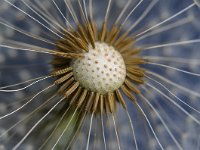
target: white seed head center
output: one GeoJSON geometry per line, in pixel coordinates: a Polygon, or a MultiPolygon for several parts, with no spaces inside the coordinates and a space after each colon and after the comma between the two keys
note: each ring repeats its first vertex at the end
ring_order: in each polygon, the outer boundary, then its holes
{"type": "Polygon", "coordinates": [[[124,61],[120,53],[111,46],[105,43],[96,42],[95,44],[95,48],[93,49],[91,45],[89,45],[89,52],[85,53],[84,58],[77,59],[72,62],[72,66],[75,79],[79,82],[81,86],[91,91],[100,93],[101,94],[105,94],[109,92],[112,92],[119,88],[123,83],[125,79],[126,75],[126,69],[124,61]]]}

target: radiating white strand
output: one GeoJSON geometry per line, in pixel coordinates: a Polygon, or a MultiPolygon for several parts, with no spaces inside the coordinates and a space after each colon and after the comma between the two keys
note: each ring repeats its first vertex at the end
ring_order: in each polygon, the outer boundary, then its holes
{"type": "MultiPolygon", "coordinates": [[[[4,21],[5,22],[0,21],[0,25],[1,24],[7,27],[20,33],[27,36],[35,39],[46,43],[48,44],[55,45],[55,43],[53,43],[48,40],[38,36],[31,34],[31,33],[21,29],[15,26],[8,24],[8,22],[4,21]]],[[[1,21],[3,19],[1,18],[0,18],[1,21]]]]}
{"type": "MultiPolygon", "coordinates": [[[[154,103],[158,106],[158,110],[159,110],[163,117],[164,118],[169,122],[170,122],[171,126],[170,124],[171,127],[173,124],[173,129],[177,132],[178,132],[179,135],[181,135],[183,131],[179,128],[180,127],[175,124],[174,125],[174,121],[172,117],[171,119],[171,114],[167,113],[165,107],[166,106],[161,104],[156,100],[152,103],[154,103]]],[[[176,116],[181,115],[182,115],[182,111],[181,113],[177,111],[177,109],[173,107],[170,107],[172,110],[176,112],[176,116]]],[[[147,93],[152,95],[150,96],[154,96],[153,93],[149,93],[147,93]]],[[[146,95],[146,92],[145,94],[147,98],[149,95],[146,95]]]]}
{"type": "Polygon", "coordinates": [[[198,120],[187,111],[181,106],[175,102],[168,96],[153,86],[147,82],[144,83],[147,85],[158,92],[159,93],[164,97],[170,101],[172,103],[178,108],[191,118],[191,119],[199,125],[200,125],[200,121],[198,120]]]}
{"type": "Polygon", "coordinates": [[[132,122],[133,122],[130,116],[128,109],[126,111],[129,121],[129,123],[130,123],[133,136],[135,145],[135,149],[138,150],[137,140],[135,134],[134,127],[132,122]]]}
{"type": "Polygon", "coordinates": [[[154,76],[155,77],[159,78],[159,79],[164,81],[165,82],[174,86],[179,89],[183,90],[183,91],[191,94],[195,96],[200,97],[200,93],[196,92],[193,91],[189,89],[179,85],[180,84],[175,83],[171,81],[166,78],[165,78],[158,74],[154,73],[150,71],[146,71],[146,73],[147,73],[154,76]]]}
{"type": "Polygon", "coordinates": [[[95,120],[94,134],[94,136],[92,145],[92,149],[95,150],[97,149],[96,146],[99,141],[99,137],[100,139],[99,135],[97,138],[97,125],[98,121],[97,123],[97,117],[93,118],[95,119],[94,122],[95,120]]]}
{"type": "Polygon", "coordinates": [[[151,62],[152,61],[166,61],[172,63],[189,64],[192,65],[200,65],[200,63],[199,59],[188,59],[176,57],[168,57],[154,56],[145,56],[142,58],[146,59],[151,62]]]}
{"type": "Polygon", "coordinates": [[[54,150],[56,146],[59,142],[62,137],[68,128],[72,121],[78,109],[78,107],[77,107],[74,112],[72,116],[66,126],[62,133],[60,135],[56,142],[53,146],[51,150],[54,150]]]}
{"type": "Polygon", "coordinates": [[[127,16],[123,22],[122,21],[121,27],[123,27],[129,18],[132,14],[140,5],[143,1],[144,0],[140,0],[139,2],[131,11],[127,16]]]}
{"type": "Polygon", "coordinates": [[[71,5],[70,5],[71,3],[70,3],[70,0],[64,0],[65,4],[67,7],[71,15],[72,15],[72,17],[76,24],[79,24],[79,22],[77,17],[74,11],[73,11],[73,8],[71,7],[71,5]],[[69,1],[67,2],[67,1],[69,1]],[[69,3],[68,3],[69,2],[69,3]]]}
{"type": "Polygon", "coordinates": [[[93,4],[93,0],[89,0],[89,15],[91,20],[93,21],[93,7],[92,9],[93,4]]]}
{"type": "MultiPolygon", "coordinates": [[[[181,146],[172,133],[168,127],[165,122],[162,118],[158,112],[154,107],[147,99],[147,98],[142,95],[140,95],[142,98],[143,99],[147,102],[145,103],[149,103],[148,104],[156,114],[162,123],[165,128],[172,139],[176,145],[179,149],[179,150],[183,150],[182,146],[181,146]]],[[[149,91],[146,89],[145,87],[145,91],[149,91]]]]}
{"type": "Polygon", "coordinates": [[[83,0],[83,6],[86,18],[89,23],[88,12],[87,14],[86,2],[85,1],[87,0],[83,0]]]}
{"type": "Polygon", "coordinates": [[[103,116],[101,114],[101,121],[102,133],[104,146],[104,150],[107,150],[106,140],[105,135],[105,131],[104,127],[103,116]]]}
{"type": "Polygon", "coordinates": [[[58,52],[56,51],[55,51],[52,49],[47,48],[35,45],[34,45],[31,43],[29,43],[31,44],[20,41],[14,40],[7,39],[9,40],[5,40],[2,44],[15,47],[24,48],[31,49],[39,51],[54,52],[58,52]]]}
{"type": "Polygon", "coordinates": [[[75,133],[74,134],[74,135],[70,141],[66,149],[67,150],[69,149],[71,145],[74,141],[82,126],[81,126],[85,120],[85,117],[87,113],[85,112],[82,119],[81,120],[79,125],[75,133]]]}
{"type": "MultiPolygon", "coordinates": [[[[28,5],[32,7],[29,8],[38,15],[40,15],[37,13],[40,13],[41,18],[43,16],[45,16],[41,19],[45,19],[48,24],[50,24],[50,22],[54,24],[55,25],[54,28],[58,27],[63,30],[67,30],[61,25],[63,23],[59,23],[56,19],[55,21],[55,17],[51,16],[51,14],[49,14],[45,9],[44,11],[45,7],[44,9],[43,7],[40,3],[39,7],[35,5],[32,1],[26,1],[30,4],[28,5]],[[39,8],[40,7],[42,8],[39,8]],[[45,12],[47,13],[44,13],[45,12]]],[[[57,31],[62,34],[64,33],[61,32],[59,32],[61,31],[57,29],[56,31],[57,31]]],[[[38,4],[38,1],[36,0],[35,2],[38,4]]]]}
{"type": "Polygon", "coordinates": [[[115,132],[117,140],[118,148],[120,150],[121,150],[120,142],[118,133],[115,119],[114,114],[112,114],[112,118],[114,125],[115,132]]]}
{"type": "Polygon", "coordinates": [[[174,97],[183,104],[196,112],[200,114],[200,111],[191,106],[187,103],[185,102],[177,96],[172,92],[165,86],[161,83],[146,75],[144,76],[151,80],[155,82],[161,86],[166,90],[174,97]]]}
{"type": "Polygon", "coordinates": [[[44,78],[45,77],[47,76],[41,76],[43,77],[39,77],[32,79],[22,82],[15,84],[5,86],[1,87],[0,86],[0,90],[7,88],[8,88],[20,85],[30,82],[40,79],[44,78]]]}
{"type": "Polygon", "coordinates": [[[109,0],[106,12],[105,17],[105,22],[107,22],[109,13],[111,6],[112,0],[109,0]]]}
{"type": "MultiPolygon", "coordinates": [[[[1,88],[0,91],[1,92],[7,92],[5,93],[10,92],[16,92],[24,90],[33,85],[37,83],[46,79],[50,78],[52,76],[47,76],[45,77],[40,79],[22,88],[11,90],[5,90],[1,88]]],[[[26,80],[26,82],[27,82],[27,81],[26,80]]],[[[20,84],[21,84],[21,83],[20,82],[20,84]]],[[[17,85],[18,85],[18,84],[17,83],[17,85]]]]}
{"type": "Polygon", "coordinates": [[[174,28],[183,26],[184,25],[192,22],[194,18],[192,17],[189,17],[182,19],[174,22],[170,24],[163,27],[158,28],[158,29],[151,32],[147,33],[144,35],[136,39],[135,41],[138,42],[146,38],[160,33],[160,34],[166,31],[170,30],[174,28]]]}
{"type": "Polygon", "coordinates": [[[143,110],[137,102],[136,104],[141,111],[145,118],[153,134],[155,138],[158,143],[158,144],[162,150],[164,150],[164,149],[157,136],[152,126],[151,125],[151,124],[149,120],[143,110]]]}
{"type": "Polygon", "coordinates": [[[63,39],[64,38],[49,28],[39,21],[29,14],[18,7],[7,0],[4,0],[4,1],[15,8],[29,17],[38,23],[51,32],[55,35],[58,36],[58,37],[63,39]]]}
{"type": "MultiPolygon", "coordinates": [[[[51,19],[50,20],[58,26],[62,28],[63,25],[64,27],[64,25],[62,21],[59,16],[59,15],[56,14],[56,16],[54,16],[49,12],[45,6],[46,5],[41,4],[41,1],[39,0],[34,0],[34,2],[38,5],[35,7],[38,7],[38,12],[44,12],[40,14],[43,14],[41,15],[49,16],[49,17],[46,17],[49,18],[50,17],[51,19]],[[45,14],[46,12],[46,15],[45,14]]],[[[30,0],[29,3],[32,3],[30,0]]],[[[33,8],[33,5],[32,6],[33,8]]]]}
{"type": "Polygon", "coordinates": [[[58,10],[61,15],[65,20],[69,27],[73,29],[73,27],[65,16],[60,9],[57,4],[54,0],[51,0],[55,6],[57,10],[58,10]]]}
{"type": "Polygon", "coordinates": [[[153,8],[155,5],[159,0],[153,0],[145,10],[142,14],[135,22],[131,27],[130,25],[130,27],[127,31],[128,33],[132,31],[146,16],[153,8]]]}
{"type": "Polygon", "coordinates": [[[190,9],[195,6],[195,3],[192,3],[192,4],[188,6],[180,11],[176,13],[170,17],[161,22],[157,24],[142,32],[136,35],[136,37],[140,36],[155,28],[169,21],[178,16],[182,14],[190,9]]]}
{"type": "Polygon", "coordinates": [[[82,1],[78,0],[78,3],[80,8],[81,14],[85,22],[86,23],[87,23],[87,19],[85,15],[84,11],[82,7],[81,2],[82,1]]]}
{"type": "Polygon", "coordinates": [[[28,101],[24,104],[15,110],[5,115],[0,117],[0,120],[5,118],[15,113],[16,112],[17,112],[23,108],[27,105],[35,99],[33,98],[35,98],[43,92],[54,86],[54,85],[55,84],[51,85],[39,92],[35,95],[28,101]]]}
{"type": "Polygon", "coordinates": [[[57,102],[43,117],[39,120],[37,122],[26,134],[12,149],[13,150],[17,150],[19,147],[24,141],[32,132],[47,116],[53,111],[56,106],[62,102],[65,98],[63,98],[57,102]]]}
{"type": "Polygon", "coordinates": [[[175,42],[163,44],[156,45],[148,47],[144,47],[144,50],[150,50],[158,48],[161,48],[173,46],[177,46],[191,44],[200,43],[200,39],[195,39],[193,40],[189,40],[185,41],[175,42]]]}
{"type": "Polygon", "coordinates": [[[130,5],[132,1],[133,0],[128,0],[128,1],[124,7],[116,20],[114,24],[118,24],[125,12],[128,8],[130,5]]]}
{"type": "Polygon", "coordinates": [[[93,120],[94,113],[93,111],[91,116],[89,129],[87,141],[86,150],[90,149],[89,148],[90,137],[91,131],[93,120]]]}
{"type": "Polygon", "coordinates": [[[36,14],[42,19],[50,26],[52,27],[58,32],[63,35],[64,35],[62,32],[61,33],[59,29],[58,29],[46,19],[42,16],[36,11],[27,3],[23,0],[21,0],[28,8],[36,14]]]}
{"type": "Polygon", "coordinates": [[[3,133],[1,135],[0,133],[0,138],[1,138],[5,135],[10,131],[16,127],[18,125],[24,121],[28,119],[30,119],[31,116],[38,111],[43,107],[52,99],[56,97],[56,95],[54,95],[52,96],[38,107],[33,111],[27,115],[25,115],[27,116],[13,125],[3,133]]]}
{"type": "Polygon", "coordinates": [[[0,47],[5,48],[14,49],[12,50],[26,51],[39,53],[44,54],[54,55],[55,53],[55,52],[42,48],[41,49],[43,50],[35,50],[37,49],[33,50],[35,49],[24,48],[16,47],[3,44],[0,44],[0,47]]]}
{"type": "Polygon", "coordinates": [[[61,123],[68,112],[70,108],[71,107],[68,107],[57,123],[54,129],[48,137],[39,148],[38,150],[42,150],[43,148],[47,143],[53,135],[61,123]]]}
{"type": "Polygon", "coordinates": [[[156,63],[148,62],[147,64],[158,66],[171,69],[174,70],[187,74],[195,76],[200,77],[200,74],[195,73],[187,71],[173,67],[167,65],[156,63]]]}

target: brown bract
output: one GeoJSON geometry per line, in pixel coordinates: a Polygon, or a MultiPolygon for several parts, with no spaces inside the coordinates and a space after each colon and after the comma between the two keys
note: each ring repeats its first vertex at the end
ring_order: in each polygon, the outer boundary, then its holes
{"type": "Polygon", "coordinates": [[[137,55],[142,51],[134,46],[135,42],[134,37],[128,36],[128,33],[121,33],[122,29],[115,24],[109,29],[106,22],[103,22],[100,30],[94,22],[90,21],[85,24],[77,24],[77,28],[75,29],[70,28],[63,32],[65,33],[65,38],[61,39],[56,42],[56,51],[70,57],[55,56],[51,63],[54,67],[52,74],[56,78],[55,83],[59,88],[58,93],[64,95],[66,99],[70,106],[75,106],[79,109],[88,112],[101,113],[99,114],[108,113],[115,113],[116,109],[117,103],[119,103],[126,109],[125,101],[123,97],[123,92],[132,102],[136,101],[135,94],[140,94],[140,90],[136,87],[144,82],[143,76],[144,78],[145,70],[139,66],[146,63],[146,61],[137,55]],[[83,57],[89,50],[88,48],[90,44],[95,49],[95,42],[102,42],[114,47],[118,51],[119,51],[123,58],[126,66],[126,78],[124,82],[119,89],[105,94],[101,94],[97,92],[93,92],[83,86],[81,86],[79,82],[74,79],[73,73],[73,69],[71,65],[72,60],[83,57]]]}

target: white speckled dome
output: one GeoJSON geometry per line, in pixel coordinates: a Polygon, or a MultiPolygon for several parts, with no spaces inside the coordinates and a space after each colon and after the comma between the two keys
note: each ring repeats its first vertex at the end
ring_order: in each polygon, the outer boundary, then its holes
{"type": "Polygon", "coordinates": [[[76,80],[80,82],[81,86],[94,92],[98,92],[102,94],[104,94],[108,92],[111,92],[119,88],[123,83],[125,79],[126,73],[126,69],[124,61],[120,53],[111,46],[107,45],[106,43],[102,43],[96,42],[95,44],[95,48],[94,50],[90,44],[89,48],[89,52],[85,54],[85,58],[75,60],[72,64],[74,76],[76,80]]]}

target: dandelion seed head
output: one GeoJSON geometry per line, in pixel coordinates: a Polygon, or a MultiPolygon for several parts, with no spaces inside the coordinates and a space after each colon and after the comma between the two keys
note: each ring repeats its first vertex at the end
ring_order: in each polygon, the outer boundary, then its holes
{"type": "Polygon", "coordinates": [[[126,73],[126,69],[124,61],[120,53],[113,48],[112,46],[109,46],[105,43],[101,43],[97,42],[96,41],[95,46],[94,50],[90,44],[89,48],[89,52],[84,55],[84,58],[78,59],[72,62],[72,66],[75,79],[80,82],[80,85],[85,88],[89,90],[94,92],[98,92],[102,94],[105,94],[109,92],[112,92],[120,87],[123,83],[125,79],[126,73]]]}
{"type": "MultiPolygon", "coordinates": [[[[3,0],[0,5],[0,13],[2,20],[35,36],[40,39],[33,39],[12,29],[6,28],[0,31],[0,42],[7,45],[6,40],[14,40],[12,44],[17,44],[17,50],[11,50],[7,48],[1,48],[0,63],[5,64],[5,69],[0,74],[0,82],[3,86],[32,79],[38,75],[42,78],[49,77],[21,91],[8,94],[0,93],[1,102],[0,107],[1,116],[8,114],[24,105],[22,109],[0,120],[1,127],[0,136],[6,133],[1,140],[6,149],[12,149],[15,145],[16,149],[60,149],[96,149],[118,149],[122,150],[137,149],[137,144],[139,150],[154,149],[165,149],[169,150],[184,149],[198,149],[192,141],[197,141],[199,133],[199,124],[191,116],[200,120],[197,112],[180,102],[175,96],[179,97],[190,106],[199,110],[199,96],[189,90],[199,91],[198,80],[193,80],[191,75],[187,76],[182,72],[161,66],[154,66],[147,64],[155,61],[145,58],[149,56],[157,57],[159,63],[189,71],[199,73],[199,65],[192,62],[194,58],[199,59],[198,46],[191,44],[162,47],[163,43],[185,41],[197,38],[195,32],[199,27],[198,12],[192,10],[199,7],[198,0],[181,2],[177,0],[151,0],[147,1],[115,0],[96,1],[90,0],[67,0],[63,1],[55,0],[25,0],[20,1],[8,0],[3,0]],[[195,6],[190,8],[189,16],[186,10],[180,15],[137,37],[140,33],[158,24],[192,4],[195,6]],[[46,55],[27,51],[19,52],[24,44],[30,44],[24,48],[43,50],[50,52],[46,55]],[[149,12],[145,14],[134,28],[129,30],[149,7],[154,2],[156,3],[149,12]],[[10,2],[35,18],[34,20],[10,5],[6,1],[10,2]],[[141,1],[141,5],[124,21],[125,17],[141,1]],[[117,24],[113,24],[123,9],[126,10],[117,24]],[[150,45],[162,46],[148,51],[144,49],[150,45]],[[176,63],[181,59],[190,58],[186,63],[176,63]],[[47,20],[47,22],[30,9],[34,9],[47,20]],[[57,106],[53,105],[61,98],[65,99],[57,106]],[[129,31],[123,41],[118,40],[128,31],[129,31]],[[71,15],[65,1],[73,11],[71,15]],[[66,18],[72,26],[66,25],[66,18]],[[7,64],[11,64],[12,69],[7,68],[7,64]],[[125,9],[127,2],[131,2],[129,6],[125,9]],[[45,25],[47,29],[36,21],[36,20],[45,25]],[[141,96],[147,97],[147,103],[141,96]],[[16,121],[23,121],[15,126],[16,121]],[[52,29],[55,33],[50,32],[47,28],[52,29]],[[43,118],[54,106],[53,110],[43,118]],[[14,126],[12,130],[8,130],[10,126],[14,126]],[[32,98],[30,103],[23,105],[32,98]],[[149,76],[157,82],[151,81],[149,76]],[[24,4],[23,1],[27,3],[30,7],[24,4]],[[175,61],[170,61],[173,56],[175,61]],[[104,20],[106,14],[108,20],[104,20]],[[130,47],[124,48],[130,43],[130,47]],[[160,86],[159,82],[166,87],[160,86]],[[48,89],[49,85],[54,87],[48,89]],[[127,117],[130,112],[130,118],[127,117]]],[[[6,88],[7,91],[23,87],[33,82],[28,82],[17,86],[6,88]]]]}

